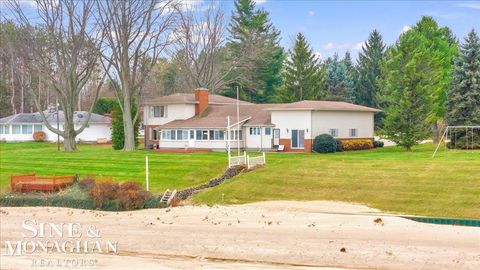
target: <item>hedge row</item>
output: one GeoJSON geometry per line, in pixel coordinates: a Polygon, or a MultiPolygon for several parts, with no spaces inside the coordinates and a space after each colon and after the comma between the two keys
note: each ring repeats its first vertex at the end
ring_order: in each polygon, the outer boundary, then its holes
{"type": "Polygon", "coordinates": [[[343,150],[346,151],[365,150],[371,149],[374,148],[374,145],[372,140],[368,139],[356,139],[352,140],[342,140],[343,150]]]}

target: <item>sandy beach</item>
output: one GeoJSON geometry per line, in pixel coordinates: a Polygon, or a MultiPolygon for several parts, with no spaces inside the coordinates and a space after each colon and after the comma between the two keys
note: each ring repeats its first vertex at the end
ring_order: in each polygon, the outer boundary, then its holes
{"type": "Polygon", "coordinates": [[[47,207],[2,207],[0,213],[1,258],[0,269],[65,269],[65,264],[41,266],[42,262],[61,262],[69,259],[90,261],[92,265],[81,267],[72,267],[68,269],[310,269],[314,268],[327,269],[480,269],[480,228],[426,224],[384,214],[377,210],[365,206],[336,202],[319,201],[303,202],[274,201],[231,206],[184,206],[167,209],[152,209],[128,212],[109,212],[47,207]],[[94,225],[101,233],[101,240],[118,241],[118,254],[40,254],[15,256],[6,256],[5,242],[23,240],[22,235],[25,231],[21,226],[24,219],[34,219],[38,222],[67,223],[80,223],[84,226],[94,225]]]}

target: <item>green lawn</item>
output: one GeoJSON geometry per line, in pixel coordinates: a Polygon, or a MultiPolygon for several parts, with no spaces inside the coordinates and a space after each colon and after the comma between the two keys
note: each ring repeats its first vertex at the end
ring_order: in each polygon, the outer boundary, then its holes
{"type": "MultiPolygon", "coordinates": [[[[335,200],[361,203],[390,212],[432,216],[475,218],[480,218],[480,152],[451,151],[446,154],[442,152],[434,159],[430,158],[435,146],[428,144],[415,147],[413,152],[408,153],[397,147],[389,147],[367,151],[348,152],[332,154],[307,154],[273,153],[267,154],[267,166],[244,174],[210,190],[201,193],[193,197],[192,201],[211,204],[220,203],[228,204],[268,200],[335,200]]],[[[112,176],[120,180],[135,180],[143,183],[145,174],[144,167],[144,158],[148,153],[150,160],[150,184],[152,192],[161,192],[167,188],[183,188],[203,183],[221,173],[226,165],[226,153],[169,154],[148,152],[143,150],[128,153],[114,150],[108,146],[79,145],[79,152],[71,153],[57,152],[55,145],[44,143],[20,143],[16,144],[0,144],[0,185],[3,190],[7,190],[10,174],[37,172],[41,175],[65,175],[77,173],[83,176],[88,174],[112,176]]]]}
{"type": "Polygon", "coordinates": [[[245,174],[211,190],[200,193],[193,198],[194,201],[208,204],[221,203],[229,204],[268,200],[334,200],[361,203],[390,212],[443,217],[480,218],[480,151],[472,152],[461,151],[444,153],[442,152],[433,159],[431,157],[434,147],[431,143],[415,147],[413,152],[408,153],[397,147],[387,147],[370,151],[362,151],[331,154],[284,154],[272,153],[267,156],[267,166],[245,174]]]}
{"type": "Polygon", "coordinates": [[[58,152],[55,144],[45,143],[0,143],[0,190],[9,190],[9,179],[11,174],[18,174],[35,172],[39,175],[66,175],[79,174],[82,178],[86,175],[96,175],[111,176],[119,180],[133,180],[145,183],[145,156],[149,155],[150,191],[155,192],[162,192],[168,188],[183,188],[201,184],[220,174],[227,164],[226,153],[206,153],[184,154],[157,153],[140,150],[133,152],[114,151],[111,146],[79,145],[79,151],[72,153],[58,152]]]}

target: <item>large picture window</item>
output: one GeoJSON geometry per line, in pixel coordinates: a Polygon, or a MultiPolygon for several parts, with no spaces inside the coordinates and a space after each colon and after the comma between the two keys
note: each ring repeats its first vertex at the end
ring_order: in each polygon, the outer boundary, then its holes
{"type": "Polygon", "coordinates": [[[33,125],[22,125],[22,134],[31,134],[33,133],[32,126],[33,125]]]}
{"type": "Polygon", "coordinates": [[[292,137],[291,144],[292,148],[304,148],[304,130],[292,130],[292,137]]]}

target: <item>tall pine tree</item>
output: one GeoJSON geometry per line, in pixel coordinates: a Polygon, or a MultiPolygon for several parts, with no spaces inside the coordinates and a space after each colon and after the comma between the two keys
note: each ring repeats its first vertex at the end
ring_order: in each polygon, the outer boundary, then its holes
{"type": "Polygon", "coordinates": [[[277,100],[281,102],[292,102],[304,100],[313,100],[323,98],[324,94],[321,90],[319,83],[320,83],[320,69],[317,57],[316,56],[302,33],[298,33],[293,48],[289,50],[288,56],[284,68],[284,84],[280,92],[277,100]]]}
{"type": "Polygon", "coordinates": [[[337,53],[331,58],[327,59],[327,71],[325,83],[326,91],[326,100],[336,101],[354,102],[353,89],[353,80],[348,73],[348,69],[344,62],[339,60],[337,53]]]}
{"type": "Polygon", "coordinates": [[[228,57],[235,67],[235,72],[232,73],[241,89],[247,97],[249,101],[262,102],[269,101],[273,95],[274,89],[281,84],[281,77],[280,73],[284,59],[284,53],[282,48],[279,44],[280,38],[280,33],[271,23],[268,17],[269,14],[264,9],[256,9],[255,2],[251,0],[235,0],[235,7],[229,27],[230,37],[227,46],[230,52],[228,57]]]}
{"type": "Polygon", "coordinates": [[[380,77],[381,67],[385,51],[385,45],[380,34],[376,29],[372,32],[371,32],[367,41],[362,47],[362,50],[359,54],[358,58],[357,71],[358,77],[356,83],[356,103],[371,107],[377,107],[378,105],[376,98],[377,93],[379,92],[378,87],[379,89],[378,81],[380,77]]]}
{"type": "Polygon", "coordinates": [[[480,41],[478,36],[473,29],[465,39],[463,44],[460,47],[460,55],[455,59],[453,73],[453,79],[447,96],[448,100],[447,110],[448,114],[447,120],[449,125],[480,125],[480,41]]]}

